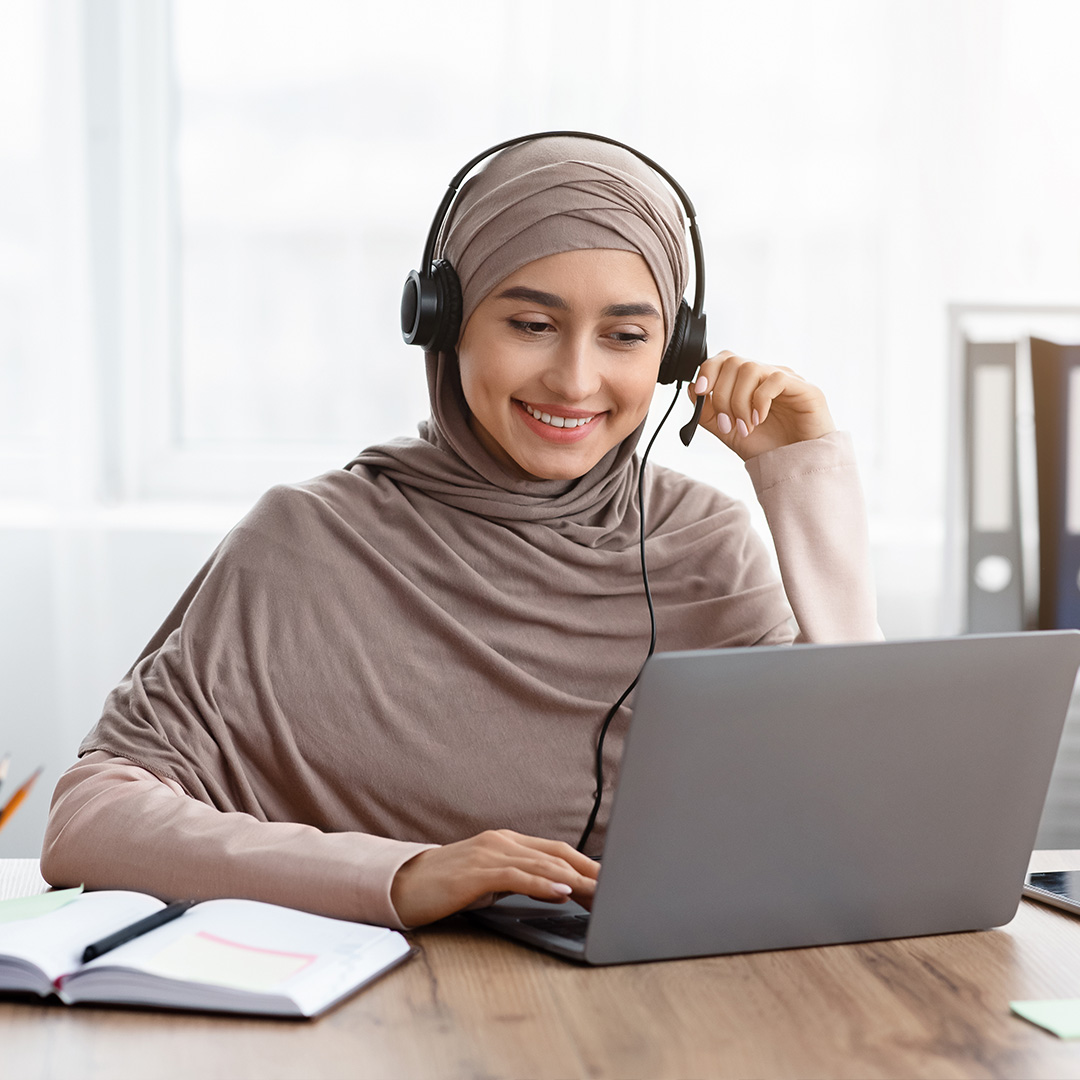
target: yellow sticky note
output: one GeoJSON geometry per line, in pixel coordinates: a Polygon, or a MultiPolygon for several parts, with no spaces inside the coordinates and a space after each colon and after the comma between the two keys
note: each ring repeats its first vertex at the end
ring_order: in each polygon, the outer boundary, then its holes
{"type": "Polygon", "coordinates": [[[37,917],[58,909],[77,898],[83,891],[83,885],[72,888],[45,892],[26,897],[14,898],[0,901],[0,923],[12,922],[37,917]]]}
{"type": "Polygon", "coordinates": [[[1080,998],[1067,999],[1020,1001],[1011,1002],[1010,1007],[1015,1013],[1065,1039],[1080,1038],[1080,998]]]}
{"type": "Polygon", "coordinates": [[[316,959],[316,955],[286,952],[249,946],[201,931],[172,942],[140,966],[153,973],[180,980],[203,982],[237,989],[260,992],[269,990],[296,974],[316,959]]]}

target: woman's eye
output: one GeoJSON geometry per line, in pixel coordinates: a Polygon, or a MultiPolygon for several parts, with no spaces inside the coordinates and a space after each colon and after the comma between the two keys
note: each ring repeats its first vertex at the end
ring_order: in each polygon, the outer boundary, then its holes
{"type": "Polygon", "coordinates": [[[537,322],[517,320],[510,320],[510,324],[516,329],[526,334],[533,335],[538,335],[543,333],[551,328],[550,324],[543,322],[537,322]]]}
{"type": "Polygon", "coordinates": [[[635,333],[629,332],[614,332],[609,336],[615,341],[621,344],[643,343],[648,340],[648,335],[640,332],[635,333]]]}

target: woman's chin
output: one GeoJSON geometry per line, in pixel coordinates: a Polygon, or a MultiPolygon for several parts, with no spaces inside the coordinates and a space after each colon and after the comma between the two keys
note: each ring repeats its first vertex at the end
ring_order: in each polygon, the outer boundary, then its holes
{"type": "Polygon", "coordinates": [[[554,454],[513,456],[514,462],[528,477],[537,480],[568,481],[580,478],[592,470],[604,455],[588,454],[554,454]]]}

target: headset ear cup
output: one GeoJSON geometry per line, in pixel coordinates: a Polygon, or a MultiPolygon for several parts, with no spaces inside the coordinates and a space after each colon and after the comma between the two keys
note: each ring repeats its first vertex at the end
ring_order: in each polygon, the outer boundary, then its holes
{"type": "Polygon", "coordinates": [[[676,373],[679,368],[679,360],[685,344],[688,324],[691,312],[687,303],[683,299],[678,307],[671,337],[662,359],[657,379],[657,383],[666,385],[676,381],[676,373]]]}
{"type": "Polygon", "coordinates": [[[438,325],[433,336],[432,351],[455,350],[460,332],[463,307],[462,293],[459,279],[452,265],[446,260],[438,260],[433,266],[433,275],[439,292],[439,314],[438,325]]]}
{"type": "Polygon", "coordinates": [[[409,274],[403,287],[400,309],[400,323],[402,335],[406,344],[415,344],[419,328],[421,307],[422,280],[419,273],[413,269],[409,274]]]}
{"type": "Polygon", "coordinates": [[[416,345],[426,350],[430,347],[431,338],[437,332],[439,303],[438,286],[431,274],[414,270],[409,273],[403,288],[400,312],[401,329],[404,341],[410,345],[416,345]]]}
{"type": "Polygon", "coordinates": [[[684,299],[680,304],[676,317],[672,336],[661,363],[657,380],[661,384],[691,381],[700,365],[706,358],[706,345],[705,341],[706,325],[705,314],[695,315],[684,299]]]}
{"type": "Polygon", "coordinates": [[[403,289],[401,305],[401,327],[404,340],[407,344],[419,346],[426,352],[455,348],[459,334],[462,312],[462,297],[459,279],[451,264],[445,260],[438,260],[428,273],[410,272],[403,289]]]}

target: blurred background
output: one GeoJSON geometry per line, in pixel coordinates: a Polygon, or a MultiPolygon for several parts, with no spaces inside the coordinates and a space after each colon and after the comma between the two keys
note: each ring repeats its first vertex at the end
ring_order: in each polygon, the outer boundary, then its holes
{"type": "MultiPolygon", "coordinates": [[[[412,432],[427,410],[422,358],[399,339],[398,299],[448,179],[468,158],[505,137],[552,128],[595,130],[627,142],[666,165],[695,201],[706,251],[709,346],[792,367],[825,388],[835,419],[854,436],[867,494],[882,627],[889,638],[959,633],[959,594],[950,562],[950,524],[956,515],[956,313],[1009,309],[1028,331],[1080,337],[1070,306],[1080,303],[1080,92],[1074,69],[1080,5],[1069,0],[458,0],[397,5],[341,0],[5,0],[0,6],[0,686],[0,755],[13,754],[6,794],[39,764],[46,772],[0,839],[0,856],[37,854],[51,789],[116,684],[216,543],[267,486],[339,467],[364,445],[412,432]]],[[[654,452],[658,460],[752,499],[740,462],[708,438],[682,449],[672,426],[654,452]]],[[[1056,818],[1043,820],[1042,846],[1080,846],[1080,782],[1057,780],[1056,818]]]]}

